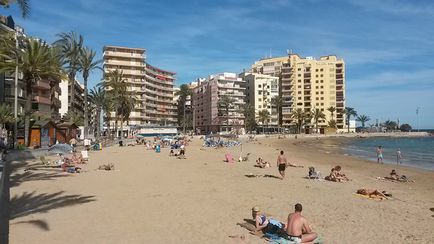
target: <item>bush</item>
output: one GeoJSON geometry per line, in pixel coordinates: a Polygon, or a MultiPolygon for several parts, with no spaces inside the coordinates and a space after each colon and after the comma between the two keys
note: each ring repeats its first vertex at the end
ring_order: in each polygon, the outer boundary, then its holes
{"type": "Polygon", "coordinates": [[[412,130],[412,127],[408,124],[403,124],[400,126],[400,130],[404,132],[408,132],[412,130]]]}

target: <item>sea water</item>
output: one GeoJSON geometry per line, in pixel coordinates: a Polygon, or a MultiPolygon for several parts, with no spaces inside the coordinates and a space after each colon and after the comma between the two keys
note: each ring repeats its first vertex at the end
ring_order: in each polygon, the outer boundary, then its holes
{"type": "Polygon", "coordinates": [[[343,148],[345,152],[351,155],[374,161],[377,161],[376,149],[382,145],[384,152],[383,151],[384,163],[393,164],[397,164],[397,150],[400,149],[402,154],[402,165],[426,169],[430,170],[434,170],[434,136],[428,137],[381,137],[359,138],[352,140],[347,144],[343,148]]]}

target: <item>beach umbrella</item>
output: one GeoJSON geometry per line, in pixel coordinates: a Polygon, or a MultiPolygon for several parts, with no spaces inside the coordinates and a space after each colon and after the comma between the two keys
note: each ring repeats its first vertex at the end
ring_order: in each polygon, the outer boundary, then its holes
{"type": "Polygon", "coordinates": [[[55,144],[49,148],[47,152],[50,154],[71,154],[73,151],[73,147],[71,145],[67,144],[55,144]]]}

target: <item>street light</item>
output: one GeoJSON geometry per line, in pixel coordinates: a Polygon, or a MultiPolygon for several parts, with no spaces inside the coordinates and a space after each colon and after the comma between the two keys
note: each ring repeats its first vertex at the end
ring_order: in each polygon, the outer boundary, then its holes
{"type": "MultiPolygon", "coordinates": [[[[18,70],[18,55],[16,58],[17,63],[15,69],[14,96],[14,148],[17,148],[18,142],[17,143],[18,133],[17,123],[18,119],[18,70]]],[[[19,31],[15,30],[15,42],[17,50],[19,46],[18,39],[18,32],[19,31]]]]}
{"type": "Polygon", "coordinates": [[[419,133],[419,113],[420,107],[417,107],[416,111],[417,119],[417,130],[419,133]]]}

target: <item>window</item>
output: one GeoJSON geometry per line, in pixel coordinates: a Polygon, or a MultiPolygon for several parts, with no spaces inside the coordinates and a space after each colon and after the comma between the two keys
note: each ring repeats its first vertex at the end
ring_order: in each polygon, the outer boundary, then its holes
{"type": "Polygon", "coordinates": [[[303,97],[298,97],[298,100],[301,100],[302,98],[303,97]]]}
{"type": "Polygon", "coordinates": [[[320,77],[323,77],[323,74],[321,74],[320,77]]]}
{"type": "Polygon", "coordinates": [[[324,111],[324,108],[322,108],[321,111],[324,111]]]}
{"type": "Polygon", "coordinates": [[[301,74],[298,74],[298,77],[301,77],[301,74]]]}
{"type": "Polygon", "coordinates": [[[301,71],[301,68],[298,68],[298,71],[301,71]]]}
{"type": "Polygon", "coordinates": [[[325,105],[323,104],[325,103],[321,103],[321,106],[325,105]]]}
{"type": "Polygon", "coordinates": [[[321,67],[320,71],[322,72],[323,70],[321,67]]]}
{"type": "Polygon", "coordinates": [[[316,96],[316,100],[319,100],[318,96],[317,98],[316,96]]]}
{"type": "Polygon", "coordinates": [[[298,94],[301,94],[301,91],[298,91],[298,94]]]}
{"type": "Polygon", "coordinates": [[[321,86],[319,87],[322,89],[325,87],[321,86]]]}
{"type": "Polygon", "coordinates": [[[321,100],[324,100],[324,97],[321,97],[321,100]]]}
{"type": "Polygon", "coordinates": [[[316,92],[316,95],[320,94],[318,93],[320,92],[316,92]]]}
{"type": "Polygon", "coordinates": [[[314,87],[317,89],[319,89],[319,86],[314,87]]]}
{"type": "Polygon", "coordinates": [[[321,90],[320,94],[324,94],[323,90],[322,92],[321,90]]]}
{"type": "Polygon", "coordinates": [[[300,78],[298,81],[299,82],[301,82],[300,78]]]}
{"type": "Polygon", "coordinates": [[[260,98],[258,98],[258,101],[261,102],[263,100],[260,98]]]}
{"type": "Polygon", "coordinates": [[[318,75],[316,75],[316,78],[318,78],[318,75]]]}
{"type": "Polygon", "coordinates": [[[257,107],[261,109],[263,107],[261,105],[257,105],[259,106],[257,107]]]}
{"type": "Polygon", "coordinates": [[[261,84],[260,85],[259,83],[258,88],[261,88],[261,84]]]}
{"type": "Polygon", "coordinates": [[[316,103],[316,106],[319,106],[319,103],[316,103]]]}
{"type": "Polygon", "coordinates": [[[317,72],[318,72],[318,69],[314,70],[317,72]]]}
{"type": "Polygon", "coordinates": [[[299,85],[298,88],[301,88],[301,85],[299,85]]]}

